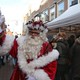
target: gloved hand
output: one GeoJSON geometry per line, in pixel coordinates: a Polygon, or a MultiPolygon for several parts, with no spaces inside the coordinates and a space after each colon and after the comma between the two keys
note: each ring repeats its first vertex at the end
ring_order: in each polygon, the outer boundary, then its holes
{"type": "Polygon", "coordinates": [[[26,79],[27,80],[36,80],[36,78],[30,75],[28,75],[26,79]]]}

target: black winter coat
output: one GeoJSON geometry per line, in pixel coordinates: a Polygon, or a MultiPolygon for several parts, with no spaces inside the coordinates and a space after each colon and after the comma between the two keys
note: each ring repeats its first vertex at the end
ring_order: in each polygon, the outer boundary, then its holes
{"type": "Polygon", "coordinates": [[[57,50],[58,50],[60,54],[58,60],[58,64],[67,64],[68,58],[68,52],[69,54],[68,50],[69,46],[67,41],[65,40],[58,40],[57,43],[57,50]]]}
{"type": "Polygon", "coordinates": [[[71,54],[72,54],[71,61],[71,66],[72,76],[75,77],[80,77],[80,39],[77,39],[73,46],[72,45],[71,54]]]}

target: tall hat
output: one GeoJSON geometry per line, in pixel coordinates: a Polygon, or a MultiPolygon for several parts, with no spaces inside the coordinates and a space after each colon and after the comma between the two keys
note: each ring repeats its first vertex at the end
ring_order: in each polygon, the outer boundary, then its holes
{"type": "Polygon", "coordinates": [[[30,21],[27,23],[26,24],[25,28],[24,26],[24,31],[28,32],[26,31],[30,32],[28,31],[33,32],[42,33],[40,32],[44,33],[43,32],[47,33],[47,30],[48,32],[47,26],[45,26],[41,20],[39,21],[33,21],[35,22],[30,21]],[[27,29],[28,29],[28,30],[27,31],[27,29]]]}

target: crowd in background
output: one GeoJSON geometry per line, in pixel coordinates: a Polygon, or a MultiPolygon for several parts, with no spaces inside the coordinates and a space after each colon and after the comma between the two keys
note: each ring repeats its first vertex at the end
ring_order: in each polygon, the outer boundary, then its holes
{"type": "Polygon", "coordinates": [[[55,80],[80,80],[80,61],[79,63],[80,59],[80,35],[76,36],[77,35],[70,35],[68,38],[67,35],[65,32],[61,32],[59,33],[54,37],[53,38],[50,42],[50,43],[54,49],[55,47],[59,52],[60,54],[58,59],[57,72],[55,78],[55,80]]]}

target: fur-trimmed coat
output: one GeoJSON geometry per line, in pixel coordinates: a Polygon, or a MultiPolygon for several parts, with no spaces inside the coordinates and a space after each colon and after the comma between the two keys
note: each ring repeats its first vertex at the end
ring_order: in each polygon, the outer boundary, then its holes
{"type": "MultiPolygon", "coordinates": [[[[24,44],[25,38],[26,37],[22,37],[21,40],[15,40],[15,39],[11,41],[11,43],[9,40],[8,43],[10,42],[10,44],[8,44],[9,48],[8,46],[7,48],[7,45],[5,45],[3,45],[6,50],[7,49],[7,51],[5,50],[4,52],[6,51],[6,53],[10,52],[8,53],[13,57],[17,59],[17,63],[13,72],[10,80],[27,80],[25,79],[29,76],[32,76],[36,78],[38,80],[54,80],[56,72],[57,67],[57,63],[56,59],[58,58],[59,54],[60,53],[56,50],[54,49],[53,51],[52,49],[48,42],[44,42],[42,45],[40,52],[37,59],[34,60],[30,59],[26,59],[24,53],[24,49],[22,47],[23,42],[24,44]],[[46,49],[47,51],[47,46],[49,46],[49,48],[47,52],[46,49]]],[[[3,54],[3,51],[1,49],[4,49],[0,47],[0,52],[2,51],[3,54]]],[[[5,44],[6,43],[7,44],[6,42],[7,42],[7,40],[6,41],[5,44]]]]}

